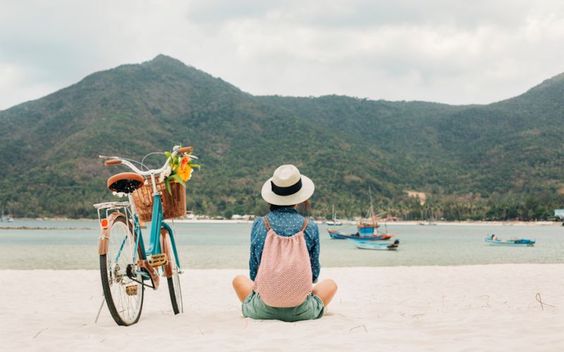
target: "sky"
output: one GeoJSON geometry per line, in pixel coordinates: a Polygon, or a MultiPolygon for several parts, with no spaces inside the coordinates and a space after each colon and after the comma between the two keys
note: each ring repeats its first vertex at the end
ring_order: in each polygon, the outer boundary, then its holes
{"type": "Polygon", "coordinates": [[[22,102],[36,99],[77,82],[89,74],[127,63],[138,63],[150,60],[159,54],[169,55],[231,83],[245,91],[257,95],[274,94],[296,96],[313,96],[336,94],[375,99],[432,101],[453,104],[485,104],[518,95],[547,79],[564,71],[564,1],[558,0],[396,0],[284,1],[262,0],[177,1],[113,0],[84,1],[80,0],[20,1],[0,0],[0,111],[22,102]]]}

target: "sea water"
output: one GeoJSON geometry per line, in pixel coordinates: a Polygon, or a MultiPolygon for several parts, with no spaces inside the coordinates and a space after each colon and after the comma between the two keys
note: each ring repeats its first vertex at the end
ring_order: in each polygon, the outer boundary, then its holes
{"type": "MultiPolygon", "coordinates": [[[[330,240],[326,225],[319,224],[321,247],[320,260],[323,267],[378,266],[466,265],[501,263],[564,263],[564,227],[553,225],[497,225],[479,224],[475,225],[441,224],[434,226],[404,225],[387,224],[387,231],[400,240],[399,251],[374,251],[357,249],[350,240],[330,240]],[[483,240],[486,235],[494,232],[501,238],[525,237],[537,240],[535,247],[496,247],[486,245],[483,240]]],[[[97,222],[93,220],[58,221],[54,220],[17,220],[12,223],[0,223],[0,269],[97,269],[99,264],[97,244],[100,231],[97,222]]],[[[237,268],[248,269],[249,246],[251,223],[240,224],[224,223],[215,224],[201,223],[174,223],[174,229],[183,269],[237,268]]],[[[356,232],[354,226],[343,226],[338,229],[345,233],[356,232]]],[[[148,233],[145,228],[145,241],[148,242],[148,233]]]]}

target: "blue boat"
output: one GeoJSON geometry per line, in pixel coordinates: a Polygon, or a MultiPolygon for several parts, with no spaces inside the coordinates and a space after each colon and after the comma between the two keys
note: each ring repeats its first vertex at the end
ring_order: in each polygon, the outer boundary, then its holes
{"type": "MultiPolygon", "coordinates": [[[[374,211],[372,204],[372,200],[371,191],[369,187],[370,204],[369,217],[370,218],[360,219],[357,224],[357,232],[353,234],[344,234],[332,229],[328,229],[329,234],[332,239],[353,239],[365,241],[385,241],[391,239],[393,235],[386,233],[378,233],[377,230],[380,226],[377,221],[377,217],[374,211]]],[[[387,226],[386,229],[387,232],[387,226]]]]}
{"type": "Polygon", "coordinates": [[[336,240],[342,239],[346,239],[350,237],[346,235],[344,235],[336,231],[333,231],[329,230],[329,235],[331,238],[332,239],[338,239],[336,240]]]}
{"type": "Polygon", "coordinates": [[[536,242],[535,240],[523,238],[506,240],[502,240],[496,237],[497,236],[493,234],[484,238],[485,243],[489,245],[496,246],[502,246],[525,247],[533,247],[536,242]]]}
{"type": "Polygon", "coordinates": [[[377,242],[361,240],[351,239],[351,241],[353,241],[357,248],[361,249],[374,250],[397,250],[399,246],[400,241],[397,238],[393,243],[385,242],[377,242]]]}
{"type": "Polygon", "coordinates": [[[346,235],[339,232],[335,230],[328,230],[329,236],[333,239],[350,239],[364,241],[385,241],[391,239],[393,236],[389,234],[375,234],[361,235],[360,232],[355,234],[346,235]]]}

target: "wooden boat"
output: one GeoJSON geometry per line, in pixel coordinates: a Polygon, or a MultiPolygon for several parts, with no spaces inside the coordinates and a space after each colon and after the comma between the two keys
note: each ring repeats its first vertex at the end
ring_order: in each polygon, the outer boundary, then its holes
{"type": "Polygon", "coordinates": [[[330,220],[325,223],[329,226],[342,226],[342,222],[341,222],[337,220],[336,221],[334,220],[330,220]]]}
{"type": "Polygon", "coordinates": [[[502,246],[525,247],[533,247],[537,241],[533,240],[524,238],[505,240],[498,239],[495,235],[490,235],[483,239],[484,240],[486,244],[494,246],[502,246]]]}
{"type": "Polygon", "coordinates": [[[327,225],[330,226],[342,226],[342,222],[341,222],[337,219],[335,209],[333,205],[332,208],[332,219],[326,222],[327,225]]]}
{"type": "Polygon", "coordinates": [[[0,216],[0,222],[5,222],[3,221],[10,222],[14,222],[14,218],[11,216],[9,212],[6,214],[5,215],[4,208],[3,206],[2,208],[2,212],[0,216]]]}
{"type": "Polygon", "coordinates": [[[375,242],[360,240],[353,239],[350,241],[353,241],[357,248],[361,249],[374,250],[397,250],[400,242],[397,238],[393,243],[375,242]]]}
{"type": "Polygon", "coordinates": [[[346,239],[349,237],[346,235],[340,234],[339,232],[332,230],[328,230],[330,238],[333,239],[346,239]]]}
{"type": "Polygon", "coordinates": [[[367,241],[383,241],[391,239],[393,235],[386,233],[382,233],[380,234],[376,231],[380,226],[377,221],[377,216],[374,212],[372,202],[371,191],[369,187],[370,203],[369,218],[360,219],[357,224],[358,232],[353,234],[344,234],[332,229],[328,229],[329,234],[332,239],[355,239],[367,241]]]}
{"type": "Polygon", "coordinates": [[[377,221],[377,217],[374,212],[374,209],[372,203],[371,189],[369,188],[370,205],[369,214],[369,218],[360,219],[357,224],[358,234],[359,236],[366,237],[371,236],[375,236],[376,229],[380,227],[377,221]]]}
{"type": "Polygon", "coordinates": [[[394,236],[390,234],[374,234],[366,236],[362,236],[358,233],[349,235],[343,234],[335,230],[330,230],[329,228],[328,233],[329,231],[329,236],[333,239],[348,239],[368,241],[383,241],[391,239],[394,236]]]}

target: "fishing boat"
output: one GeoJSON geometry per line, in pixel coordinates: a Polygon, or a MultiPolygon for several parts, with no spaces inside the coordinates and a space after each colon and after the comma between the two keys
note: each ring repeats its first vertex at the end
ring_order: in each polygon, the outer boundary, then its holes
{"type": "Polygon", "coordinates": [[[397,238],[393,243],[385,242],[375,242],[360,240],[356,240],[354,239],[350,241],[353,241],[357,248],[361,249],[374,250],[397,250],[399,246],[400,241],[397,238]]]}
{"type": "Polygon", "coordinates": [[[330,238],[333,239],[338,239],[336,240],[344,239],[348,239],[349,237],[348,235],[344,235],[334,230],[328,230],[330,238]]]}
{"type": "Polygon", "coordinates": [[[341,222],[337,219],[335,209],[333,204],[332,209],[332,219],[326,222],[327,225],[330,226],[342,226],[342,222],[341,222]]]}
{"type": "Polygon", "coordinates": [[[354,234],[349,234],[349,235],[341,233],[339,231],[328,229],[329,235],[332,239],[347,239],[367,241],[382,241],[391,239],[394,236],[390,234],[372,234],[367,236],[363,236],[358,232],[354,234]]]}
{"type": "Polygon", "coordinates": [[[525,247],[533,247],[537,241],[533,240],[524,238],[505,240],[502,240],[498,238],[493,234],[484,238],[485,243],[489,245],[496,246],[502,246],[525,247]]]}
{"type": "Polygon", "coordinates": [[[393,235],[386,233],[378,233],[377,230],[380,226],[377,221],[377,216],[374,212],[374,209],[372,203],[371,191],[369,187],[370,204],[369,217],[365,218],[359,220],[357,224],[357,232],[353,234],[344,234],[332,229],[328,229],[329,235],[332,239],[356,239],[366,241],[383,241],[391,239],[393,235]]]}
{"type": "Polygon", "coordinates": [[[369,188],[370,205],[369,214],[369,218],[360,219],[357,224],[358,232],[359,236],[364,237],[374,236],[377,228],[379,228],[379,225],[377,221],[377,216],[375,215],[373,206],[372,202],[371,189],[369,188]]]}
{"type": "Polygon", "coordinates": [[[2,207],[2,213],[0,215],[0,222],[14,222],[14,218],[11,216],[9,212],[6,214],[5,215],[4,207],[2,207]]]}

